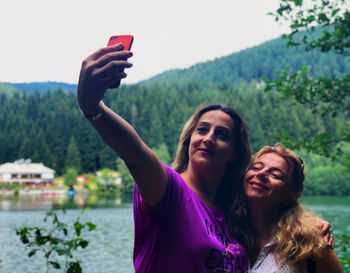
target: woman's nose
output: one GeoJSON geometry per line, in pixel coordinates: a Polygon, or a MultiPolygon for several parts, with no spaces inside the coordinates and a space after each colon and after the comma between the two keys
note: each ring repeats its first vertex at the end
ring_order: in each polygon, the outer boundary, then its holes
{"type": "Polygon", "coordinates": [[[204,140],[203,140],[205,144],[211,144],[215,143],[215,141],[214,134],[210,132],[207,132],[209,133],[205,135],[204,140]]]}
{"type": "Polygon", "coordinates": [[[266,182],[267,180],[267,175],[265,171],[264,170],[260,170],[257,174],[257,176],[262,182],[266,182]]]}

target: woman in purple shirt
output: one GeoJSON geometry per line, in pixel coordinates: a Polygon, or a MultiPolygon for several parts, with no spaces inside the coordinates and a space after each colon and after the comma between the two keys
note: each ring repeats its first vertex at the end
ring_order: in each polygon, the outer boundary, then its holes
{"type": "Polygon", "coordinates": [[[123,159],[136,182],[134,196],[135,241],[134,252],[135,272],[247,272],[247,256],[243,247],[232,235],[228,226],[227,217],[231,203],[239,198],[236,194],[242,185],[245,170],[251,157],[251,153],[246,126],[237,112],[231,108],[214,105],[202,108],[194,114],[185,127],[181,137],[176,160],[172,168],[163,165],[155,154],[140,138],[132,126],[102,103],[102,98],[108,87],[120,84],[120,80],[126,76],[124,69],[132,66],[127,60],[133,55],[130,51],[124,51],[121,44],[100,49],[84,60],[81,69],[77,93],[78,102],[81,110],[106,143],[123,159]]]}
{"type": "Polygon", "coordinates": [[[246,126],[237,112],[231,108],[218,105],[209,105],[197,110],[187,123],[181,135],[175,162],[171,168],[161,163],[156,155],[140,138],[132,126],[117,114],[103,104],[102,99],[109,86],[119,86],[121,79],[127,77],[123,70],[132,66],[127,60],[133,55],[130,51],[124,51],[122,44],[99,49],[83,61],[77,92],[78,103],[83,113],[103,139],[125,162],[135,181],[134,200],[134,217],[135,229],[134,252],[134,264],[136,272],[180,272],[184,273],[205,272],[246,272],[248,268],[247,254],[241,243],[250,241],[249,235],[237,216],[244,209],[243,178],[251,157],[251,151],[246,126]]]}

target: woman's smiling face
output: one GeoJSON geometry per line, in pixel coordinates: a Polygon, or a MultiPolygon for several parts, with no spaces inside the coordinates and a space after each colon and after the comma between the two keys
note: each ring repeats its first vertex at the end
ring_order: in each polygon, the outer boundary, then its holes
{"type": "Polygon", "coordinates": [[[288,167],[289,167],[287,161],[276,153],[265,153],[254,161],[245,176],[244,183],[244,190],[248,199],[260,199],[277,205],[285,203],[291,194],[291,190],[289,186],[288,167]]]}
{"type": "Polygon", "coordinates": [[[190,165],[191,164],[201,165],[207,167],[213,167],[218,170],[224,170],[226,167],[228,162],[233,159],[234,147],[234,139],[233,135],[234,127],[234,123],[231,117],[227,114],[219,110],[213,110],[202,115],[197,124],[191,136],[189,150],[190,165]]]}

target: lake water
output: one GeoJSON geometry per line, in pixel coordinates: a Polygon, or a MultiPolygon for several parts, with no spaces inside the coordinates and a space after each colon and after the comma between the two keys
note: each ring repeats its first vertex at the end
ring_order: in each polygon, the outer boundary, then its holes
{"type": "MultiPolygon", "coordinates": [[[[0,197],[0,261],[0,273],[21,273],[25,272],[32,273],[44,273],[46,268],[42,254],[38,253],[30,259],[27,255],[29,250],[25,250],[14,229],[26,226],[43,226],[42,220],[45,216],[45,210],[56,208],[64,204],[68,207],[67,214],[60,214],[63,221],[72,223],[81,212],[81,208],[90,205],[91,209],[86,211],[81,218],[81,222],[90,221],[98,225],[95,231],[84,233],[83,237],[91,241],[86,249],[79,250],[78,255],[81,259],[84,273],[124,273],[133,272],[132,256],[133,242],[133,227],[131,195],[122,197],[108,196],[86,196],[73,199],[65,198],[57,202],[57,197],[37,197],[34,201],[31,197],[13,199],[0,197]]],[[[317,214],[331,223],[334,234],[350,234],[350,197],[305,197],[301,201],[307,205],[317,214]]],[[[51,268],[50,272],[63,272],[51,268]]],[[[349,272],[347,268],[344,272],[349,272]]]]}

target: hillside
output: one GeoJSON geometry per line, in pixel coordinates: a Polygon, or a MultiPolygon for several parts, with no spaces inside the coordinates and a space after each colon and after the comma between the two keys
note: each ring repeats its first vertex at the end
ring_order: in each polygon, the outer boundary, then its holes
{"type": "Polygon", "coordinates": [[[70,84],[62,82],[32,82],[30,83],[4,83],[4,84],[12,86],[17,89],[22,91],[26,93],[33,93],[38,92],[42,94],[49,90],[52,91],[59,89],[66,92],[73,91],[75,92],[76,90],[77,85],[75,84],[70,84]]]}
{"type": "Polygon", "coordinates": [[[238,85],[243,82],[260,81],[261,77],[264,76],[271,80],[277,77],[276,70],[284,70],[287,66],[292,71],[296,71],[305,65],[311,65],[311,75],[331,77],[333,75],[342,75],[346,73],[350,73],[350,63],[342,56],[330,53],[321,53],[317,51],[306,52],[302,47],[293,47],[287,48],[285,40],[278,38],[254,47],[246,49],[236,53],[210,61],[194,65],[187,69],[178,69],[167,71],[148,80],[142,83],[147,85],[154,84],[171,84],[175,83],[180,84],[186,84],[192,82],[196,82],[202,85],[215,84],[223,84],[238,85]]]}
{"type": "Polygon", "coordinates": [[[19,93],[21,91],[14,86],[10,84],[2,83],[0,81],[0,96],[1,94],[5,94],[5,95],[10,97],[14,95],[15,93],[19,93]]]}
{"type": "MultiPolygon", "coordinates": [[[[214,85],[202,87],[194,82],[185,86],[175,85],[170,86],[160,85],[149,87],[139,84],[119,87],[118,92],[108,92],[104,99],[105,104],[115,110],[133,126],[147,145],[156,150],[160,150],[170,158],[174,158],[179,135],[185,122],[199,105],[211,102],[217,102],[233,106],[240,112],[248,127],[250,138],[254,151],[263,146],[275,143],[286,130],[294,137],[307,139],[320,132],[328,132],[337,137],[341,132],[341,126],[350,126],[350,121],[343,117],[335,119],[327,115],[322,117],[313,114],[311,110],[307,109],[300,105],[292,105],[287,101],[281,100],[276,94],[264,92],[253,84],[236,87],[221,85],[214,85]]],[[[75,93],[57,90],[51,92],[39,93],[22,93],[22,95],[0,96],[0,163],[9,162],[22,158],[30,158],[35,162],[42,162],[47,166],[55,169],[58,175],[63,174],[68,167],[73,166],[80,172],[94,172],[102,168],[107,168],[115,169],[117,156],[112,150],[105,145],[89,123],[82,116],[77,105],[75,93]]],[[[332,189],[324,190],[323,182],[318,182],[317,190],[313,193],[332,194],[346,194],[350,192],[350,185],[340,163],[329,163],[339,178],[332,184],[332,189]],[[340,179],[346,182],[339,184],[340,179]]],[[[316,189],[315,185],[309,189],[316,189]]]]}

